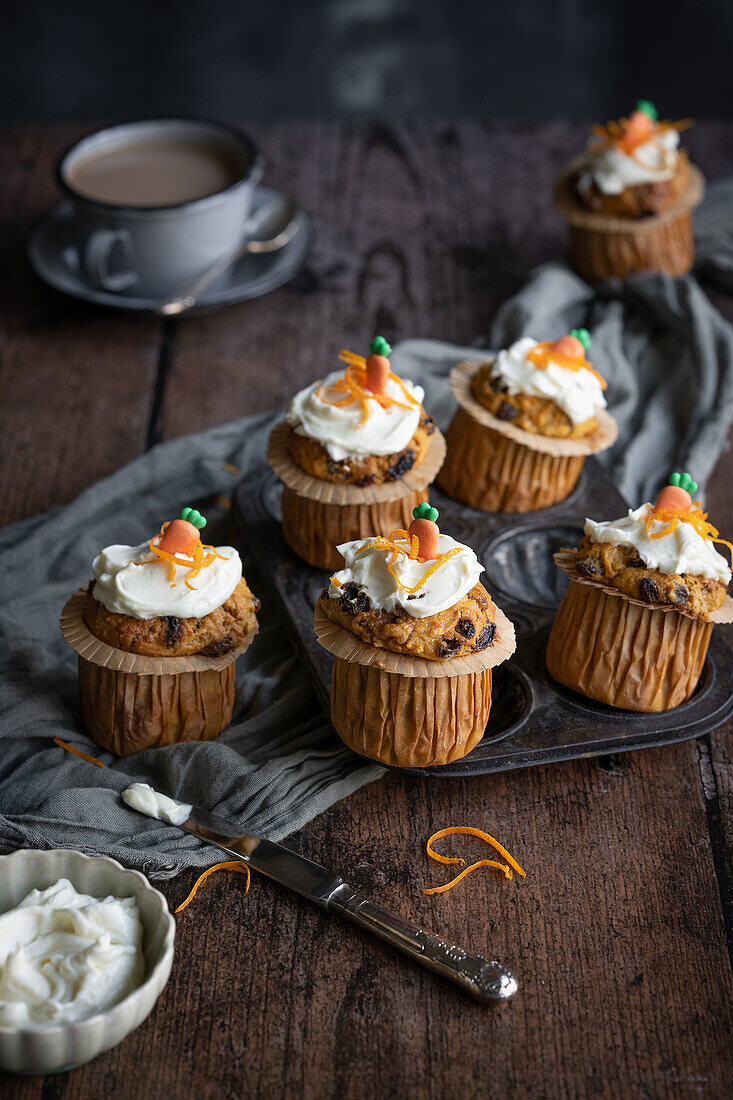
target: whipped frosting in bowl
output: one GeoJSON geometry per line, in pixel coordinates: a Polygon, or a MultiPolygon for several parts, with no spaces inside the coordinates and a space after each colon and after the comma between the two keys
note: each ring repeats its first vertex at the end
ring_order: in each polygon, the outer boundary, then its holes
{"type": "Polygon", "coordinates": [[[344,585],[355,583],[369,598],[372,608],[392,613],[401,609],[415,619],[426,618],[446,610],[458,603],[476,584],[483,568],[471,548],[441,533],[438,540],[438,552],[441,556],[455,550],[455,554],[433,570],[436,560],[421,561],[409,558],[410,544],[404,538],[394,538],[394,545],[404,548],[405,554],[395,554],[385,540],[376,538],[353,541],[339,545],[338,549],[345,562],[345,566],[332,577],[328,592],[330,598],[338,599],[344,585]]]}
{"type": "Polygon", "coordinates": [[[647,532],[647,520],[652,509],[651,503],[645,503],[636,510],[630,509],[626,517],[606,522],[596,522],[587,518],[583,529],[593,543],[607,543],[634,547],[640,558],[648,568],[657,570],[668,575],[685,573],[719,581],[727,585],[731,579],[731,570],[725,557],[716,550],[711,540],[703,538],[690,523],[679,522],[674,530],[658,538],[649,537],[664,530],[667,524],[654,517],[647,532]]]}
{"type": "Polygon", "coordinates": [[[197,574],[190,588],[185,583],[191,569],[183,564],[175,566],[175,576],[171,582],[169,564],[151,553],[149,541],[136,546],[117,544],[106,547],[93,561],[95,582],[92,594],[108,611],[140,619],[170,616],[181,618],[201,618],[218,608],[230,597],[242,577],[242,562],[236,549],[228,546],[214,547],[217,557],[197,574]]]}
{"type": "Polygon", "coordinates": [[[584,369],[574,370],[553,361],[551,353],[547,367],[539,368],[526,356],[539,343],[531,337],[523,337],[497,354],[491,369],[491,376],[500,380],[506,387],[510,395],[520,394],[549,399],[564,412],[574,426],[594,417],[598,409],[607,407],[601,382],[591,370],[584,369]]]}
{"type": "Polygon", "coordinates": [[[649,140],[637,146],[630,155],[614,144],[594,150],[592,142],[586,153],[587,165],[579,180],[579,186],[583,191],[593,183],[601,193],[608,195],[618,195],[628,188],[642,184],[667,181],[675,176],[679,161],[678,149],[680,136],[676,130],[670,128],[652,136],[649,140]]]}
{"type": "Polygon", "coordinates": [[[32,889],[18,905],[0,915],[0,1028],[36,1029],[82,1021],[117,1004],[142,983],[145,975],[145,961],[143,955],[143,924],[135,897],[96,897],[78,892],[68,879],[62,878],[44,890],[32,889]]]}
{"type": "Polygon", "coordinates": [[[376,400],[368,400],[368,417],[361,401],[355,400],[344,402],[344,391],[332,387],[343,378],[343,371],[334,371],[321,381],[316,381],[294,396],[287,407],[285,419],[296,433],[312,439],[321,444],[335,462],[368,455],[388,455],[402,451],[408,446],[420,422],[424,389],[408,380],[402,380],[402,386],[390,378],[386,383],[384,396],[392,401],[384,407],[376,400]]]}

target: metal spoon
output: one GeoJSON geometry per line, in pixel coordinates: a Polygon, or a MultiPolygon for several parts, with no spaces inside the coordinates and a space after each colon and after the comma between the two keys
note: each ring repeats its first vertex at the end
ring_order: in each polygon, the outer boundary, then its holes
{"type": "Polygon", "coordinates": [[[156,315],[167,317],[180,315],[191,310],[206,290],[229,270],[245,254],[263,254],[276,251],[284,247],[293,237],[299,228],[301,222],[297,205],[293,199],[286,199],[269,206],[257,228],[257,232],[263,236],[259,239],[248,239],[239,244],[236,249],[215,263],[188,288],[182,292],[159,303],[155,308],[156,315]]]}

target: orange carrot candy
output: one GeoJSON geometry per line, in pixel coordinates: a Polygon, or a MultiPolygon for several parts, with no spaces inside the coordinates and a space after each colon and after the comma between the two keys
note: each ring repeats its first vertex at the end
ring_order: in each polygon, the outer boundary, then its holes
{"type": "Polygon", "coordinates": [[[436,560],[439,556],[439,540],[440,532],[436,522],[439,515],[438,510],[431,506],[426,502],[421,502],[413,511],[413,519],[409,526],[407,533],[408,540],[411,544],[415,537],[418,541],[418,559],[423,561],[436,560]]]}
{"type": "Polygon", "coordinates": [[[366,361],[366,385],[374,394],[383,395],[391,372],[390,362],[388,357],[392,350],[390,344],[381,336],[377,336],[371,342],[369,348],[370,354],[366,361]]]}
{"type": "Polygon", "coordinates": [[[654,104],[647,100],[638,100],[635,109],[624,123],[623,127],[624,131],[623,136],[618,142],[618,146],[622,152],[629,154],[639,145],[645,143],[653,134],[658,117],[658,113],[654,104]]]}
{"type": "Polygon", "coordinates": [[[688,511],[693,503],[691,494],[697,491],[698,487],[689,474],[675,472],[670,475],[668,485],[663,488],[658,495],[654,506],[654,510],[671,509],[678,511],[688,511]]]}
{"type": "Polygon", "coordinates": [[[195,509],[186,506],[181,512],[179,517],[164,527],[163,534],[158,545],[159,549],[169,554],[181,554],[187,557],[191,557],[200,538],[200,530],[206,526],[206,519],[195,509]]]}

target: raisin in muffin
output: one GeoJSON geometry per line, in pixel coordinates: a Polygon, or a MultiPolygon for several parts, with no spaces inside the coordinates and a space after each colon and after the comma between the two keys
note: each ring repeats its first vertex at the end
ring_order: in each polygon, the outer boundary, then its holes
{"type": "Polygon", "coordinates": [[[427,504],[415,508],[416,515],[408,531],[393,531],[389,536],[355,541],[338,547],[346,566],[334,575],[320,596],[319,605],[328,618],[373,646],[430,660],[441,660],[482,651],[493,644],[496,631],[494,605],[487,591],[478,581],[482,568],[472,549],[440,533],[426,556],[424,539],[421,543],[414,524],[433,523],[438,512],[427,504]]]}
{"type": "Polygon", "coordinates": [[[422,388],[393,374],[387,356],[392,349],[381,336],[370,344],[371,353],[366,359],[345,350],[339,356],[346,364],[346,370],[334,372],[298,393],[290,402],[285,416],[290,429],[285,442],[293,461],[310,475],[325,481],[362,486],[398,481],[425,457],[431,437],[436,430],[435,423],[422,407],[424,392],[422,388]]]}
{"type": "MultiPolygon", "coordinates": [[[[239,646],[257,627],[256,612],[260,606],[242,576],[242,564],[237,550],[229,546],[210,547],[202,545],[197,527],[187,519],[179,518],[161,529],[160,533],[138,546],[114,545],[106,547],[93,561],[94,580],[89,585],[83,619],[94,635],[111,646],[136,654],[156,657],[219,656],[239,646]]],[[[195,518],[200,515],[186,508],[182,514],[195,518]]]]}
{"type": "Polygon", "coordinates": [[[471,390],[476,401],[500,419],[526,431],[550,437],[575,439],[590,435],[597,427],[596,411],[606,405],[603,393],[605,382],[586,359],[586,351],[591,345],[587,330],[580,328],[552,343],[538,343],[530,337],[522,338],[506,349],[499,352],[495,359],[482,365],[472,379],[471,390]]]}
{"type": "Polygon", "coordinates": [[[589,210],[615,217],[635,219],[661,214],[676,202],[687,188],[689,180],[689,163],[686,151],[679,149],[679,130],[689,125],[688,121],[678,123],[660,122],[654,104],[641,100],[628,118],[593,127],[584,158],[574,177],[573,182],[578,201],[589,210]]]}
{"type": "Polygon", "coordinates": [[[688,474],[674,473],[654,504],[646,503],[617,520],[605,522],[585,521],[585,536],[576,552],[561,551],[554,560],[570,575],[570,583],[551,628],[546,655],[546,666],[553,679],[597,701],[638,712],[657,712],[685,703],[695,690],[703,668],[714,622],[730,613],[722,610],[731,573],[727,559],[715,549],[715,542],[725,543],[690,494],[698,489],[688,474]]]}

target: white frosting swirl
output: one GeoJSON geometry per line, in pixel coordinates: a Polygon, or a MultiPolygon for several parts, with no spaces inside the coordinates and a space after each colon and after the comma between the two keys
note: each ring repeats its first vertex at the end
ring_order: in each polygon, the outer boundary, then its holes
{"type": "Polygon", "coordinates": [[[363,406],[358,400],[339,407],[333,403],[344,399],[344,392],[330,388],[344,375],[341,370],[330,374],[321,382],[315,382],[294,396],[287,407],[285,420],[297,433],[315,440],[322,445],[333,460],[340,461],[371,455],[388,455],[405,450],[419,425],[424,389],[408,380],[402,382],[411,398],[411,402],[399,385],[390,379],[386,382],[385,395],[402,405],[393,404],[383,409],[376,400],[368,400],[369,416],[362,425],[363,406]],[[410,403],[410,408],[400,407],[410,403]]]}
{"type": "Polygon", "coordinates": [[[632,157],[614,145],[595,151],[590,147],[587,152],[587,171],[580,176],[579,187],[583,191],[593,183],[605,195],[617,195],[632,186],[669,180],[675,175],[678,165],[678,155],[679,133],[673,129],[667,129],[635,148],[632,157]]]}
{"type": "Polygon", "coordinates": [[[629,510],[627,517],[600,524],[586,518],[584,529],[593,543],[607,543],[634,547],[641,559],[647,567],[669,575],[686,573],[720,581],[727,585],[731,579],[731,571],[724,556],[715,550],[713,543],[705,539],[688,523],[680,522],[674,531],[660,538],[651,539],[649,534],[657,534],[667,525],[655,519],[650,526],[650,533],[646,529],[646,521],[652,506],[649,502],[634,510],[629,510]]]}
{"type": "MultiPolygon", "coordinates": [[[[355,582],[368,596],[373,609],[396,612],[399,608],[415,619],[425,618],[451,608],[474,587],[483,569],[472,549],[442,533],[439,538],[438,549],[440,556],[456,548],[460,552],[444,563],[413,594],[408,591],[414,587],[435,563],[434,561],[420,562],[402,554],[398,555],[391,568],[401,583],[399,585],[387,567],[393,551],[377,546],[360,553],[373,539],[357,540],[339,545],[338,549],[345,561],[345,567],[334,575],[341,586],[355,582]]],[[[339,598],[342,590],[332,581],[328,590],[330,598],[339,598]]],[[[409,552],[410,547],[406,540],[395,539],[395,544],[403,547],[409,552]]]]}
{"type": "Polygon", "coordinates": [[[192,810],[192,805],[182,803],[154,790],[149,784],[141,783],[133,783],[120,793],[123,801],[131,808],[145,815],[177,826],[186,821],[192,810]]]}
{"type": "Polygon", "coordinates": [[[532,337],[525,337],[498,353],[491,370],[491,376],[499,379],[505,384],[510,395],[522,394],[550,399],[562,410],[573,424],[579,424],[594,416],[597,410],[607,405],[601,384],[592,371],[583,369],[576,371],[550,361],[545,369],[539,368],[526,356],[537,343],[532,337]]]}
{"type": "Polygon", "coordinates": [[[116,545],[107,546],[93,561],[93,572],[96,580],[93,596],[110,611],[139,619],[147,619],[163,616],[173,616],[181,618],[201,618],[224,604],[242,578],[242,562],[236,549],[226,546],[214,548],[220,557],[201,570],[191,582],[195,590],[189,589],[184,582],[192,570],[184,565],[176,566],[174,582],[169,581],[169,563],[154,556],[147,542],[138,546],[116,545]]]}
{"type": "Polygon", "coordinates": [[[144,980],[145,964],[142,950],[143,928],[137,903],[133,897],[112,897],[100,898],[78,893],[69,880],[63,878],[44,890],[32,890],[16,907],[0,915],[0,1026],[21,1029],[35,1029],[83,1020],[117,1004],[144,980]]]}

